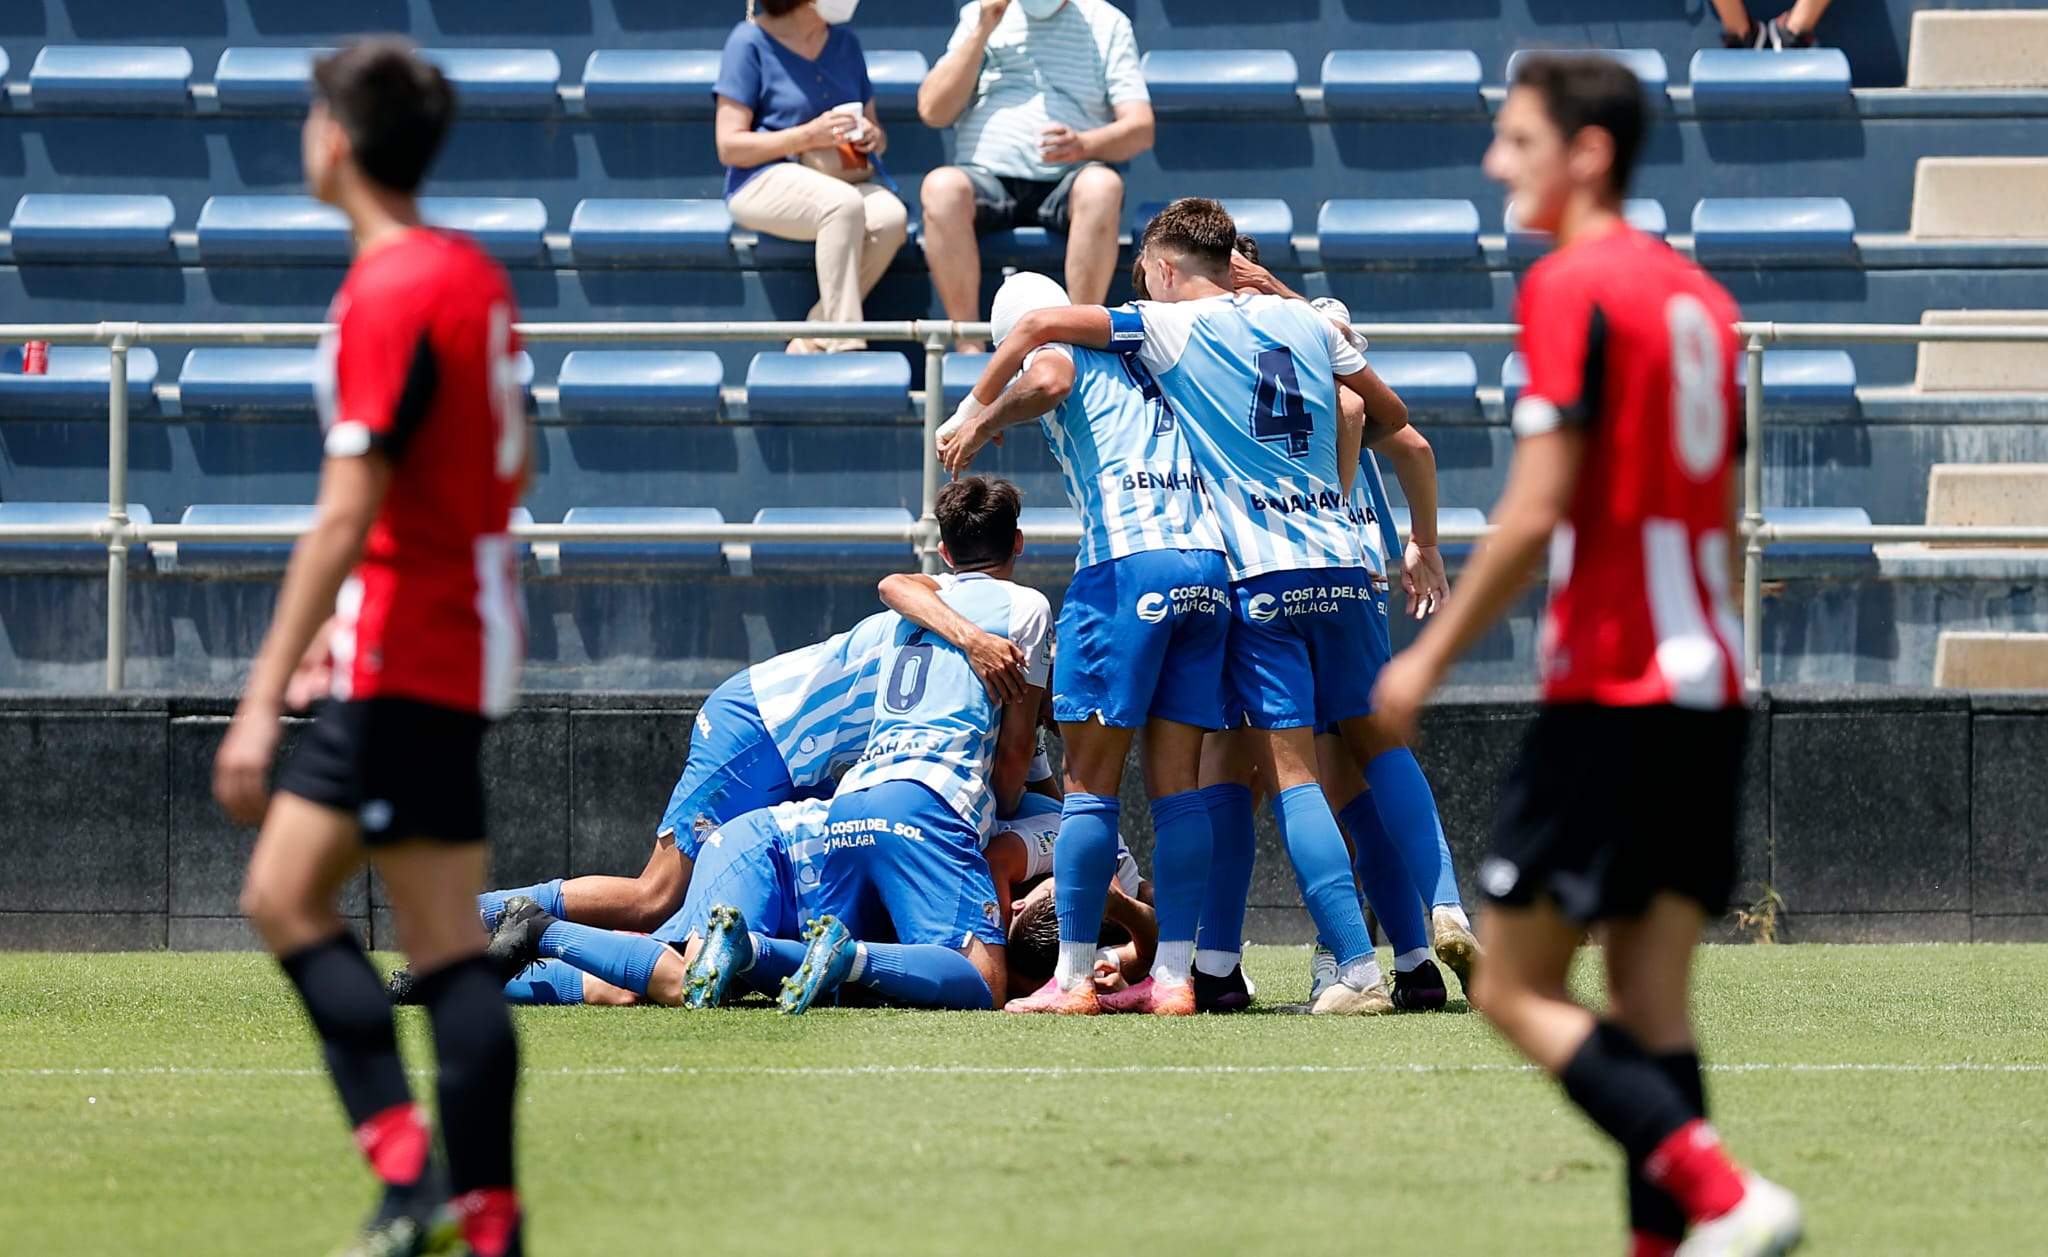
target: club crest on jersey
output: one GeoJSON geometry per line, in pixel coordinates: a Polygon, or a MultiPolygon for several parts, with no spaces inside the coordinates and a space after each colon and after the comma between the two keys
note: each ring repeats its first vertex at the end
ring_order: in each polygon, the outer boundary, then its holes
{"type": "Polygon", "coordinates": [[[1000,918],[998,904],[994,901],[983,901],[982,910],[984,916],[992,926],[1000,926],[1000,918]]]}
{"type": "Polygon", "coordinates": [[[1259,594],[1250,599],[1246,608],[1248,617],[1255,622],[1266,623],[1276,618],[1279,613],[1278,600],[1269,594],[1259,594]]]}
{"type": "Polygon", "coordinates": [[[1164,620],[1169,613],[1170,605],[1166,597],[1156,592],[1151,592],[1143,595],[1136,601],[1135,612],[1139,619],[1147,623],[1155,624],[1164,620]]]}

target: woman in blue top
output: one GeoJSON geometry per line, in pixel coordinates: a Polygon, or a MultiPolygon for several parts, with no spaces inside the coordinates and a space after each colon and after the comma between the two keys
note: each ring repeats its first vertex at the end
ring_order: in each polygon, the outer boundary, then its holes
{"type": "MultiPolygon", "coordinates": [[[[856,322],[863,320],[862,303],[907,237],[907,212],[901,200],[875,180],[850,182],[831,171],[868,164],[887,149],[887,135],[878,123],[861,44],[847,25],[859,0],[759,0],[759,11],[735,27],[726,44],[715,89],[717,152],[727,167],[726,198],[734,222],[745,228],[795,240],[815,241],[820,298],[807,315],[811,321],[856,322]]],[[[789,343],[790,352],[830,352],[865,348],[863,341],[797,339],[789,343]]]]}

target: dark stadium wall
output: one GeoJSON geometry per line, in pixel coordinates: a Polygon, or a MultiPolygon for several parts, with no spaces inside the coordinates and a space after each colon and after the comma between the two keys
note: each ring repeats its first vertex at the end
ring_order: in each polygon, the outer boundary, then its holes
{"type": "MultiPolygon", "coordinates": [[[[2048,694],[1781,688],[1754,727],[1744,796],[1740,909],[1718,928],[1721,938],[1790,941],[2048,941],[2048,694]]],[[[0,949],[233,949],[255,945],[235,906],[252,835],[222,822],[209,796],[211,760],[231,710],[226,698],[13,695],[0,698],[0,949]]],[[[577,873],[633,874],[645,863],[655,822],[686,757],[698,695],[532,694],[487,743],[495,881],[508,886],[577,873]]],[[[1421,753],[1470,893],[1502,779],[1534,710],[1522,691],[1460,690],[1429,712],[1421,753]]],[[[1278,838],[1264,817],[1248,932],[1255,942],[1305,943],[1311,932],[1278,838]]],[[[380,898],[367,877],[349,896],[347,911],[377,947],[394,943],[380,898]]],[[[1149,865],[1150,823],[1134,775],[1123,815],[1132,848],[1149,865]]]]}

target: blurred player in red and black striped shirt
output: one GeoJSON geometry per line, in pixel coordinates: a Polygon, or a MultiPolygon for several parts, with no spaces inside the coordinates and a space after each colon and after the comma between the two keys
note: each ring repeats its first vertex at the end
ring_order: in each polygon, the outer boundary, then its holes
{"type": "Polygon", "coordinates": [[[1543,704],[1508,786],[1480,884],[1489,901],[1474,1000],[1524,1053],[1559,1079],[1568,1095],[1625,1150],[1634,1256],[1782,1253],[1799,1242],[1800,1207],[1787,1191],[1734,1165],[1705,1121],[1705,1100],[1688,1005],[1690,965],[1705,920],[1725,912],[1734,877],[1737,804],[1747,720],[1729,575],[1738,546],[1740,415],[1734,383],[1736,303],[1701,268],[1624,222],[1620,207],[1646,122],[1641,87],[1627,70],[1602,56],[1537,56],[1524,60],[1497,122],[1485,169],[1506,187],[1522,224],[1554,235],[1558,247],[1524,277],[1517,306],[1530,382],[1512,412],[1518,444],[1490,537],[1434,623],[1383,671],[1376,694],[1381,712],[1407,727],[1452,662],[1519,598],[1532,565],[1548,546],[1551,593],[1542,636],[1543,704]],[[1575,950],[1593,925],[1604,926],[1611,1003],[1604,1021],[1569,997],[1566,981],[1575,950]]]}
{"type": "Polygon", "coordinates": [[[509,515],[526,485],[529,443],[512,326],[517,314],[506,274],[471,239],[422,227],[414,195],[454,116],[453,93],[440,73],[401,40],[367,39],[315,65],[316,98],[304,128],[304,163],[312,192],[349,215],[357,257],[333,305],[318,394],[325,437],[316,523],[294,550],[269,632],[216,762],[215,795],[235,821],[263,824],[248,872],[244,908],[302,995],[362,1150],[387,1190],[354,1253],[441,1252],[459,1236],[476,1257],[509,1257],[522,1249],[512,1160],[517,1044],[475,905],[486,867],[484,796],[478,752],[490,717],[504,711],[515,691],[525,632],[509,515]],[[339,891],[367,860],[380,874],[435,1032],[445,1173],[430,1160],[431,1135],[400,1063],[386,989],[335,907],[339,891]],[[275,799],[266,786],[288,681],[302,660],[331,672],[331,695],[278,779],[275,799]]]}

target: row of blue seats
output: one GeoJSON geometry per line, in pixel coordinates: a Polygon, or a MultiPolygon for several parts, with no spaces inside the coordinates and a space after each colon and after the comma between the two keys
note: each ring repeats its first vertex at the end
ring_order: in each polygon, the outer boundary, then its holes
{"type": "MultiPolygon", "coordinates": [[[[724,415],[722,359],[710,350],[574,350],[563,359],[556,380],[559,417],[568,421],[716,422],[724,415]]],[[[748,417],[768,422],[814,419],[887,420],[911,415],[911,362],[901,354],[871,351],[828,355],[756,354],[745,376],[748,417]]],[[[187,352],[177,378],[180,411],[186,415],[289,417],[313,414],[319,354],[311,347],[200,347],[187,352]]],[[[0,415],[95,418],[105,414],[110,366],[107,351],[93,346],[51,346],[46,375],[21,375],[21,347],[0,350],[0,415]]],[[[1478,411],[1479,370],[1467,351],[1375,351],[1371,358],[1376,370],[1412,408],[1436,414],[1478,411]]],[[[1771,350],[1764,355],[1764,394],[1774,406],[1849,406],[1856,402],[1857,374],[1853,359],[1842,350],[1771,350]]],[[[130,413],[144,416],[156,410],[157,357],[152,350],[140,346],[129,351],[130,413]]],[[[943,385],[948,408],[955,406],[980,377],[988,355],[951,352],[945,358],[943,385]]],[[[1527,381],[1520,354],[1508,356],[1499,381],[1510,405],[1527,381]]],[[[531,359],[524,369],[530,387],[531,359]]]]}
{"type": "MultiPolygon", "coordinates": [[[[20,197],[9,220],[12,255],[17,262],[174,260],[175,205],[166,196],[34,193],[20,197]]],[[[734,224],[720,200],[588,198],[577,204],[568,226],[568,260],[576,266],[724,264],[732,258],[734,224]]],[[[1842,197],[1703,198],[1693,206],[1690,224],[1693,254],[1703,262],[1850,261],[1856,256],[1854,208],[1842,197]]],[[[1315,245],[1324,262],[1476,262],[1483,257],[1481,211],[1470,199],[1332,199],[1319,207],[1315,245]]],[[[343,263],[349,256],[348,224],[338,211],[302,196],[215,196],[200,209],[194,234],[202,263],[343,263]]],[[[539,199],[504,197],[425,197],[421,209],[428,222],[469,233],[503,262],[536,265],[548,259],[548,210],[539,199]]],[[[1293,255],[1294,213],[1284,199],[1226,200],[1242,231],[1258,239],[1269,263],[1282,264],[1293,255]]],[[[1057,263],[1065,246],[1040,228],[1017,229],[987,249],[994,256],[1057,263]]],[[[1652,199],[1629,202],[1630,220],[1661,239],[1669,229],[1664,207],[1652,199]]],[[[1510,257],[1533,259],[1547,248],[1547,238],[1507,223],[1510,257]]],[[[811,245],[770,241],[754,260],[811,264],[811,245]]],[[[1133,233],[1160,207],[1149,203],[1137,207],[1133,233]]]]}
{"type": "MultiPolygon", "coordinates": [[[[194,59],[185,47],[49,46],[39,52],[27,76],[30,102],[39,110],[161,110],[188,108],[193,98],[194,59]]],[[[1325,111],[1338,115],[1395,112],[1471,112],[1483,109],[1484,70],[1478,54],[1465,50],[1331,51],[1321,64],[1320,87],[1325,111]]],[[[1282,49],[1156,50],[1142,57],[1143,70],[1156,110],[1165,113],[1229,110],[1233,115],[1289,116],[1301,112],[1300,75],[1294,54],[1282,49]]],[[[1706,48],[1693,56],[1688,75],[1695,110],[1741,112],[1842,109],[1852,102],[1849,60],[1837,49],[1809,49],[1777,54],[1706,48]]],[[[583,67],[580,99],[589,114],[708,115],[721,54],[714,50],[635,50],[593,51],[583,67]]],[[[555,51],[530,48],[429,49],[457,89],[466,111],[527,114],[556,111],[562,104],[563,69],[555,51]]],[[[211,83],[220,108],[237,111],[303,110],[315,48],[229,48],[220,57],[211,83]]],[[[895,112],[914,110],[916,93],[930,65],[920,51],[881,50],[867,55],[878,104],[895,112]]],[[[1663,99],[1671,84],[1664,56],[1653,49],[1607,52],[1629,66],[1653,98],[1663,99]]],[[[1519,52],[1506,61],[1503,82],[1513,78],[1519,52]]],[[[8,69],[0,52],[0,77],[8,69]]]]}
{"type": "MultiPolygon", "coordinates": [[[[556,544],[561,572],[613,567],[655,565],[712,572],[725,569],[724,547],[712,542],[565,541],[556,544]]],[[[880,567],[914,564],[915,552],[909,545],[863,541],[757,541],[748,545],[752,574],[764,575],[851,563],[880,567]]],[[[275,564],[289,550],[289,542],[182,541],[166,552],[163,568],[173,570],[275,564]]],[[[629,528],[668,525],[717,526],[727,522],[719,510],[702,507],[575,507],[565,513],[561,523],[629,528]]],[[[911,511],[900,507],[770,508],[755,512],[754,524],[907,528],[915,521],[911,511]]],[[[309,505],[244,505],[190,505],[179,521],[184,525],[304,528],[312,521],[315,508],[309,505]]],[[[73,526],[97,523],[106,517],[105,503],[0,502],[0,524],[73,526]]],[[[104,548],[92,543],[0,543],[0,568],[28,563],[70,563],[103,555],[104,548]]],[[[1855,507],[1777,507],[1764,510],[1766,523],[1783,526],[1868,526],[1869,512],[1855,507]]],[[[1078,516],[1065,506],[1024,509],[1019,522],[1028,535],[1039,528],[1075,528],[1078,516]]],[[[1807,542],[1772,548],[1781,557],[1869,554],[1869,546],[1807,542]]],[[[1439,507],[1438,527],[1467,533],[1485,526],[1486,514],[1475,507],[1439,507]]],[[[1072,542],[1041,542],[1027,546],[1027,558],[1038,564],[1071,565],[1077,549],[1072,542]]],[[[128,504],[130,521],[150,525],[152,513],[142,504],[128,504]]],[[[514,526],[533,524],[533,514],[522,506],[513,511],[514,526]]],[[[1410,512],[1394,508],[1396,527],[1407,529],[1410,512]]],[[[131,548],[131,563],[149,559],[146,547],[131,548]]],[[[1446,544],[1456,558],[1469,550],[1469,542],[1446,544]]]]}

